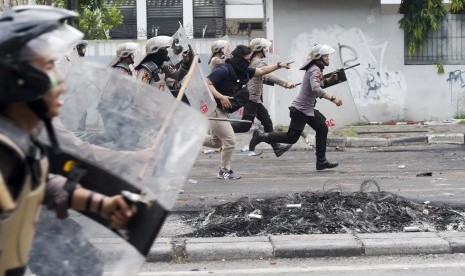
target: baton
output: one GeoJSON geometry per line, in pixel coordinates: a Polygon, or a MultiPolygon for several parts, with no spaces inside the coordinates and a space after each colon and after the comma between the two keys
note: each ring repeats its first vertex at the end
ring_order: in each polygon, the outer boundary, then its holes
{"type": "Polygon", "coordinates": [[[242,123],[252,123],[252,121],[248,120],[235,119],[223,118],[217,118],[207,117],[208,120],[219,121],[237,122],[242,123]]]}
{"type": "Polygon", "coordinates": [[[345,70],[350,69],[360,65],[360,63],[358,63],[356,64],[342,69],[345,70]]]}

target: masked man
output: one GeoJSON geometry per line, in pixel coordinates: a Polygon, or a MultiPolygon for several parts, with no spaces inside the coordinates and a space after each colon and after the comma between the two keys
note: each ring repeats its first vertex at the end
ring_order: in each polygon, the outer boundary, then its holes
{"type": "Polygon", "coordinates": [[[183,59],[180,67],[177,69],[171,64],[169,62],[168,50],[172,44],[172,38],[168,36],[159,36],[151,38],[147,41],[145,47],[146,51],[146,55],[135,68],[137,71],[137,79],[138,79],[145,83],[156,87],[162,91],[166,91],[166,89],[179,89],[181,85],[180,82],[187,73],[192,62],[191,55],[183,55],[183,59]]]}
{"type": "MultiPolygon", "coordinates": [[[[252,51],[250,47],[243,45],[239,45],[231,52],[232,56],[231,59],[226,60],[225,64],[214,69],[207,78],[207,84],[215,99],[218,107],[209,116],[215,118],[219,118],[228,119],[228,113],[234,112],[238,106],[234,107],[234,97],[240,91],[246,91],[246,85],[251,77],[262,76],[281,68],[290,68],[291,62],[279,62],[274,65],[270,65],[259,68],[249,68],[252,51]]],[[[215,148],[222,148],[220,170],[217,176],[220,179],[228,179],[233,180],[242,178],[231,170],[231,162],[232,156],[236,143],[235,135],[230,122],[210,120],[210,129],[211,135],[207,136],[204,142],[204,146],[215,148]]]]}

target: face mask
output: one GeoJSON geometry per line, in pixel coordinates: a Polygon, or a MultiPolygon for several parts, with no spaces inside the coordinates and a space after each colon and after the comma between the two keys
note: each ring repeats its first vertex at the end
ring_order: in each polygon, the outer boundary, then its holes
{"type": "Polygon", "coordinates": [[[169,61],[170,59],[168,55],[168,50],[166,49],[160,49],[158,52],[161,60],[165,61],[169,61]]]}
{"type": "Polygon", "coordinates": [[[230,60],[231,63],[237,73],[241,73],[241,72],[245,73],[251,62],[243,58],[232,57],[230,60]]]}

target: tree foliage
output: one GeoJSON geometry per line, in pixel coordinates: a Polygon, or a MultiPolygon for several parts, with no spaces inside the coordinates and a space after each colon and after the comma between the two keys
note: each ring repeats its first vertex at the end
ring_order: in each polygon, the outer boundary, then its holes
{"type": "Polygon", "coordinates": [[[46,0],[40,0],[35,2],[38,4],[47,4],[63,8],[67,8],[71,3],[71,6],[76,6],[75,11],[80,14],[78,21],[74,22],[73,25],[83,32],[86,39],[110,39],[109,30],[123,23],[123,17],[118,9],[101,0],[52,0],[54,1],[46,0]]]}
{"type": "MultiPolygon", "coordinates": [[[[447,13],[446,7],[441,0],[402,0],[400,5],[399,12],[405,16],[399,21],[400,27],[404,29],[406,33],[406,37],[410,54],[413,55],[417,50],[421,52],[425,36],[430,30],[437,30],[439,23],[446,17],[447,13]]],[[[455,0],[459,1],[463,2],[463,0],[455,0]]]]}
{"type": "Polygon", "coordinates": [[[465,0],[452,0],[451,2],[450,13],[453,14],[465,14],[465,8],[464,10],[465,4],[465,0]]]}

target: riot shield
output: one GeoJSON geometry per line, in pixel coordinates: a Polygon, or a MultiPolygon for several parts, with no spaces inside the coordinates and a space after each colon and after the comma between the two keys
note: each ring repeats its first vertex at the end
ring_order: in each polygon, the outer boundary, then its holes
{"type": "MultiPolygon", "coordinates": [[[[38,231],[29,266],[35,275],[66,275],[49,269],[55,263],[74,266],[80,264],[75,260],[86,256],[66,253],[51,255],[63,257],[52,259],[46,256],[48,250],[34,250],[45,248],[58,252],[69,247],[74,247],[76,242],[85,247],[95,247],[99,261],[95,261],[96,268],[87,274],[97,273],[102,266],[105,273],[111,275],[135,275],[143,263],[152,243],[162,224],[168,211],[172,209],[203,141],[207,128],[206,120],[197,112],[175,100],[172,96],[136,80],[117,73],[112,69],[85,63],[70,67],[65,82],[67,89],[63,97],[64,101],[60,116],[54,123],[60,145],[64,153],[52,158],[51,170],[55,173],[61,169],[66,172],[65,166],[55,166],[62,156],[87,169],[88,175],[80,180],[83,186],[109,195],[120,193],[121,187],[126,187],[134,194],[142,194],[145,203],[138,207],[140,212],[130,221],[124,231],[112,231],[105,227],[105,220],[98,224],[84,216],[77,213],[72,216],[73,220],[82,227],[82,235],[92,238],[85,246],[68,231],[56,230],[56,235],[47,238],[47,231],[38,231]],[[87,115],[83,130],[78,130],[80,116],[86,110],[87,115]],[[116,244],[121,250],[111,250],[116,244]],[[140,238],[144,235],[148,236],[146,240],[140,238]],[[44,268],[43,262],[50,264],[44,268]]],[[[53,223],[53,216],[41,216],[45,228],[53,223]]],[[[47,135],[40,137],[42,142],[47,143],[47,135]]],[[[54,223],[58,227],[66,224],[54,223]]],[[[77,272],[69,275],[82,275],[77,272]]]]}
{"type": "MultiPolygon", "coordinates": [[[[203,114],[207,114],[215,109],[216,104],[212,95],[205,81],[205,77],[199,66],[196,66],[190,83],[185,93],[189,101],[191,107],[203,114]]],[[[169,53],[171,61],[175,64],[179,63],[182,59],[182,53],[188,50],[194,55],[197,53],[193,46],[193,42],[186,34],[184,29],[181,25],[177,32],[173,36],[173,43],[169,53]]]]}

